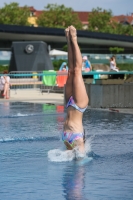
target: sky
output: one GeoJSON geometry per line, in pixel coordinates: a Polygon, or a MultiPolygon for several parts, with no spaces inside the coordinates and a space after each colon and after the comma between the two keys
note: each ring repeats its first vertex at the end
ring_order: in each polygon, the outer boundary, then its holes
{"type": "Polygon", "coordinates": [[[124,15],[128,14],[133,13],[133,0],[66,0],[37,0],[0,0],[0,8],[3,7],[4,7],[4,3],[8,4],[12,2],[18,2],[20,6],[25,6],[23,5],[32,6],[37,10],[43,10],[47,5],[48,4],[56,4],[60,5],[64,4],[66,8],[67,7],[71,7],[74,11],[90,11],[94,8],[95,8],[99,7],[107,10],[111,9],[113,13],[113,15],[119,15],[124,14],[124,15]]]}

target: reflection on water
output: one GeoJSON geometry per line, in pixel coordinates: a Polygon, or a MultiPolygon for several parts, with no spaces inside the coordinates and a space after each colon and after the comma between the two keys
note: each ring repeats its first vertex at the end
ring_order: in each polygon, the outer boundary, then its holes
{"type": "Polygon", "coordinates": [[[80,166],[76,165],[74,167],[70,166],[67,167],[63,175],[63,182],[64,192],[64,196],[66,200],[85,200],[84,192],[83,190],[85,186],[85,171],[84,166],[80,166]]]}

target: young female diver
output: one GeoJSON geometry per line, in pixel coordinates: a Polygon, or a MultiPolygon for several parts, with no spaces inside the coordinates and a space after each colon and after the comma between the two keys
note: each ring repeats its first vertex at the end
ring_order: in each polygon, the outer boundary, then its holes
{"type": "Polygon", "coordinates": [[[67,114],[66,119],[64,125],[64,129],[62,135],[62,139],[68,150],[72,150],[76,146],[80,152],[83,153],[85,152],[84,139],[84,131],[82,122],[83,114],[83,113],[86,109],[89,101],[85,86],[83,81],[82,74],[82,58],[80,50],[77,41],[77,37],[76,30],[73,26],[69,26],[69,27],[65,29],[65,33],[67,41],[68,49],[68,66],[69,64],[68,78],[66,83],[65,92],[65,97],[67,110],[67,114]]]}

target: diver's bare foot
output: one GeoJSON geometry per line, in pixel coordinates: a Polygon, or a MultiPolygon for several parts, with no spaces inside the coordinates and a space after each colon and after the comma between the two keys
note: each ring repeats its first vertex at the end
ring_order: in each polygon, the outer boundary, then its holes
{"type": "Polygon", "coordinates": [[[65,33],[66,39],[68,43],[70,42],[70,38],[69,27],[65,29],[65,33]]]}
{"type": "Polygon", "coordinates": [[[72,42],[77,41],[77,33],[75,27],[71,25],[69,28],[70,36],[72,42]]]}

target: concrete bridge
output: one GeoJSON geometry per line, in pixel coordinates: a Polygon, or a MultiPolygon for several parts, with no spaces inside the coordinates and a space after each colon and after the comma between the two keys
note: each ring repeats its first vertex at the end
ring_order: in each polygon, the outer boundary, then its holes
{"type": "MultiPolygon", "coordinates": [[[[33,27],[28,26],[8,25],[0,25],[0,50],[11,50],[11,46],[13,41],[43,41],[50,45],[52,49],[62,49],[63,46],[66,45],[66,40],[64,32],[64,29],[53,28],[33,27]]],[[[82,49],[82,53],[101,53],[105,54],[110,53],[109,51],[109,47],[122,47],[125,49],[124,53],[133,53],[133,36],[118,35],[112,34],[94,32],[90,32],[85,30],[76,31],[78,36],[78,41],[81,51],[82,49]]]]}

